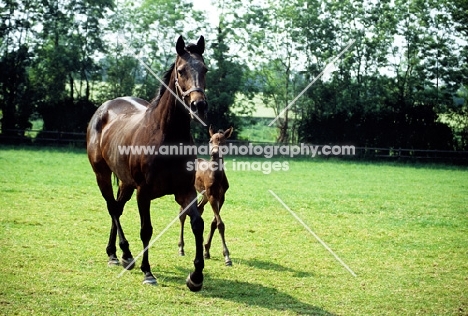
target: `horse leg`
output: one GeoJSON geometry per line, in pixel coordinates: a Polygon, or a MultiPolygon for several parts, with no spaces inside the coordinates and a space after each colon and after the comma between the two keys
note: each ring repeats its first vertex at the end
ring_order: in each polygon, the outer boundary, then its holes
{"type": "MultiPolygon", "coordinates": [[[[96,179],[102,195],[106,202],[108,211],[112,221],[108,244],[106,248],[106,252],[109,258],[108,265],[118,265],[119,263],[116,254],[116,235],[119,235],[121,250],[125,249],[123,259],[132,257],[130,252],[128,243],[125,238],[122,228],[119,221],[119,218],[123,211],[123,206],[125,203],[120,203],[115,200],[111,180],[111,171],[107,165],[100,164],[92,167],[95,169],[96,179]]],[[[125,260],[123,260],[124,267],[130,269],[134,267],[127,267],[125,260]]]]}
{"type": "MultiPolygon", "coordinates": [[[[134,189],[132,186],[126,186],[120,181],[118,190],[117,195],[117,200],[116,202],[118,211],[115,221],[114,219],[116,229],[119,236],[119,246],[123,252],[122,257],[122,264],[125,269],[130,270],[134,268],[135,264],[134,260],[129,248],[129,244],[125,236],[122,228],[120,222],[120,216],[122,215],[124,207],[127,201],[131,199],[134,189]]],[[[115,244],[115,237],[114,242],[115,244]]]]}
{"type": "Polygon", "coordinates": [[[111,217],[111,227],[108,244],[106,248],[106,252],[108,256],[108,266],[119,266],[120,264],[116,254],[116,247],[117,229],[114,221],[111,217]]]}
{"type": "Polygon", "coordinates": [[[204,267],[203,248],[203,240],[204,222],[196,206],[192,203],[196,198],[196,193],[194,189],[192,191],[176,194],[175,198],[177,202],[186,212],[190,219],[191,227],[195,238],[196,252],[194,262],[194,272],[190,273],[186,280],[187,287],[192,291],[196,292],[201,290],[203,283],[203,271],[204,267]]]}
{"type": "MultiPolygon", "coordinates": [[[[184,256],[185,255],[184,248],[184,226],[186,218],[186,216],[185,212],[179,215],[180,222],[180,236],[178,245],[179,249],[179,254],[180,256],[184,256]]],[[[182,209],[179,211],[182,212],[182,209]]]]}
{"type": "Polygon", "coordinates": [[[220,199],[219,204],[218,215],[216,219],[217,221],[217,227],[221,238],[223,250],[223,255],[225,259],[225,265],[228,266],[232,266],[232,262],[230,258],[230,254],[225,241],[225,225],[221,218],[220,214],[221,208],[224,203],[224,195],[222,195],[220,199]]]}
{"type": "MultiPolygon", "coordinates": [[[[117,257],[116,253],[117,249],[116,248],[117,228],[114,221],[112,217],[111,218],[111,227],[108,244],[106,248],[106,252],[107,252],[109,258],[108,265],[111,266],[116,266],[120,265],[120,263],[117,257]]],[[[120,196],[120,185],[117,192],[117,196],[120,196]]]]}
{"type": "MultiPolygon", "coordinates": [[[[106,250],[108,257],[109,255],[109,262],[108,260],[107,264],[110,268],[112,266],[116,266],[120,265],[120,261],[117,257],[117,247],[116,249],[115,244],[117,241],[117,227],[115,224],[114,220],[111,215],[111,229],[109,235],[109,240],[107,244],[106,250]]],[[[121,195],[120,194],[120,186],[117,192],[117,196],[121,195]]],[[[114,198],[112,192],[112,199],[114,198]]]]}
{"type": "Polygon", "coordinates": [[[141,240],[144,248],[143,253],[142,263],[140,269],[144,273],[144,277],[143,284],[157,285],[157,281],[151,271],[148,255],[148,246],[152,236],[153,228],[151,223],[150,210],[150,206],[151,200],[145,189],[143,189],[140,187],[137,192],[137,200],[140,217],[141,224],[140,235],[141,240]]]}

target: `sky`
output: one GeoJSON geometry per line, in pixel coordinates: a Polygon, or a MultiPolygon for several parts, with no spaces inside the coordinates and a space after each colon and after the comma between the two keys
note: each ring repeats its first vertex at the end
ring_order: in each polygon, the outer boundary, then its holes
{"type": "Polygon", "coordinates": [[[194,10],[205,11],[209,13],[207,15],[211,24],[212,25],[217,25],[219,21],[219,11],[216,6],[214,6],[210,0],[192,0],[194,10]]]}

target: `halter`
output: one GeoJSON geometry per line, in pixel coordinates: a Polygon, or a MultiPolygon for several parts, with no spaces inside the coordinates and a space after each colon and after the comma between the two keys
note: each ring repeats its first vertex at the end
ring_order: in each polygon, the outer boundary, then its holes
{"type": "Polygon", "coordinates": [[[178,82],[177,74],[175,80],[175,85],[177,89],[178,93],[180,93],[181,99],[185,101],[185,99],[191,92],[195,92],[196,91],[200,92],[205,96],[204,90],[201,88],[197,87],[193,87],[188,90],[184,92],[178,82]]]}
{"type": "MultiPolygon", "coordinates": [[[[175,85],[177,93],[178,95],[180,92],[180,97],[184,102],[185,104],[185,98],[191,93],[197,91],[202,93],[206,100],[206,96],[205,93],[203,89],[198,87],[193,87],[186,91],[183,91],[183,90],[179,84],[178,81],[178,74],[175,66],[174,68],[175,76],[175,85]]],[[[191,115],[197,112],[192,110],[190,105],[188,105],[187,108],[188,108],[191,115]]]]}
{"type": "MultiPolygon", "coordinates": [[[[174,64],[174,84],[176,88],[176,93],[184,103],[184,105],[187,109],[190,114],[190,116],[193,120],[194,115],[198,120],[204,124],[201,120],[196,114],[198,111],[198,109],[192,110],[192,105],[190,104],[187,105],[185,102],[185,98],[191,93],[197,91],[202,93],[206,103],[206,98],[205,91],[201,88],[197,87],[193,87],[189,89],[186,91],[182,90],[182,88],[179,84],[179,75],[177,72],[176,66],[174,64]]],[[[177,104],[177,99],[176,97],[175,104],[177,104]]]]}

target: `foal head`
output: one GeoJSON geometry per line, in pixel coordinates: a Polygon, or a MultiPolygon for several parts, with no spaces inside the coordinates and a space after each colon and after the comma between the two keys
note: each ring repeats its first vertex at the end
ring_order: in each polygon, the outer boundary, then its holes
{"type": "Polygon", "coordinates": [[[233,129],[233,127],[228,128],[224,131],[220,129],[216,134],[210,125],[209,131],[210,135],[210,155],[213,160],[218,159],[220,156],[220,151],[219,147],[226,144],[226,139],[230,137],[232,133],[233,129]]]}
{"type": "Polygon", "coordinates": [[[205,76],[208,69],[205,64],[202,56],[205,46],[204,37],[200,36],[197,44],[189,44],[187,47],[181,35],[176,43],[176,49],[178,56],[175,63],[174,68],[175,73],[174,76],[176,91],[178,95],[190,109],[190,113],[191,115],[199,113],[200,116],[205,117],[207,110],[207,103],[204,90],[205,88],[205,76]]]}

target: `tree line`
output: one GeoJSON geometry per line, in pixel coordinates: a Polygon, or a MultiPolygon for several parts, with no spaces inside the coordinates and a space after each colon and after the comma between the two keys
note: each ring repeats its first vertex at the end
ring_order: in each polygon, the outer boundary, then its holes
{"type": "MultiPolygon", "coordinates": [[[[206,84],[209,103],[208,121],[219,129],[234,125],[237,133],[257,121],[249,117],[260,101],[277,115],[287,108],[275,122],[279,143],[304,142],[320,144],[352,144],[358,146],[456,150],[468,150],[468,92],[467,88],[468,60],[468,0],[392,0],[372,1],[296,0],[285,2],[267,0],[260,4],[242,0],[227,0],[213,4],[221,14],[216,22],[210,19],[212,13],[196,9],[189,0],[143,0],[139,1],[113,0],[2,0],[0,4],[0,109],[2,135],[24,137],[35,119],[42,119],[44,131],[84,132],[88,121],[97,106],[108,99],[126,95],[135,95],[149,100],[153,98],[160,83],[145,66],[161,75],[175,59],[174,40],[180,33],[191,42],[203,33],[208,43],[206,57],[209,70],[206,84]],[[325,76],[316,78],[326,68],[325,76]],[[351,42],[349,49],[342,51],[351,42]],[[340,58],[331,63],[341,53],[340,58]]],[[[194,123],[195,137],[205,138],[206,132],[194,123]]]]}

